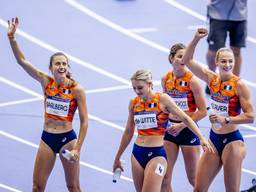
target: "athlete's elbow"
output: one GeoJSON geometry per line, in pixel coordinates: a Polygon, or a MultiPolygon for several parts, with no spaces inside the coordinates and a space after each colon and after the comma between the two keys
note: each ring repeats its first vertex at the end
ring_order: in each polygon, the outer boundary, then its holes
{"type": "Polygon", "coordinates": [[[249,124],[250,123],[254,123],[255,118],[255,114],[253,113],[247,113],[246,116],[249,124]]]}
{"type": "Polygon", "coordinates": [[[203,118],[207,116],[207,110],[202,110],[200,111],[201,117],[202,118],[203,118]]]}

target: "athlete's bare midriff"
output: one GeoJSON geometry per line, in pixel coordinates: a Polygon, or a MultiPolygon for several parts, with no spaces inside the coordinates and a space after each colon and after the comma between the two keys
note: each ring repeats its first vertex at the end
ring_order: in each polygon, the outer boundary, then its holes
{"type": "Polygon", "coordinates": [[[69,131],[72,130],[72,123],[67,121],[60,120],[49,118],[45,118],[44,126],[44,130],[51,133],[64,133],[69,131]]]}
{"type": "Polygon", "coordinates": [[[227,124],[225,125],[220,128],[216,128],[212,127],[212,129],[215,133],[220,134],[225,134],[233,132],[237,130],[239,128],[237,128],[238,126],[237,125],[227,124]]]}
{"type": "Polygon", "coordinates": [[[135,143],[140,146],[150,147],[154,147],[163,146],[163,137],[165,136],[159,135],[152,135],[148,136],[147,134],[147,136],[139,135],[136,139],[135,143]]]}

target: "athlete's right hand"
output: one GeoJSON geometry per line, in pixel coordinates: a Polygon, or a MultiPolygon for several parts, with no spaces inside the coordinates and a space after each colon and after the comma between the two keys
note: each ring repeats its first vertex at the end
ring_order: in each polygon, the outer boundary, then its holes
{"type": "Polygon", "coordinates": [[[18,17],[14,17],[16,18],[12,18],[10,22],[10,20],[8,20],[8,29],[7,34],[9,39],[14,39],[14,36],[19,23],[18,17]]]}
{"type": "Polygon", "coordinates": [[[209,142],[203,137],[201,138],[200,139],[200,143],[204,151],[208,150],[210,152],[215,153],[213,148],[209,142]]]}
{"type": "Polygon", "coordinates": [[[195,38],[198,39],[200,39],[208,35],[208,29],[204,28],[198,28],[195,34],[195,38]]]}

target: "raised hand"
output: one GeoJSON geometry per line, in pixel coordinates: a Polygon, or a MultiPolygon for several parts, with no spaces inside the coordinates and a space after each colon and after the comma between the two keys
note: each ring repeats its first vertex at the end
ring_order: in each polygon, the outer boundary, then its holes
{"type": "Polygon", "coordinates": [[[14,17],[16,18],[12,18],[10,22],[10,20],[8,20],[8,29],[7,34],[9,39],[14,39],[15,36],[14,36],[18,25],[19,23],[18,17],[14,17]]]}
{"type": "Polygon", "coordinates": [[[198,28],[195,35],[196,38],[200,39],[208,35],[208,30],[205,28],[198,28]]]}

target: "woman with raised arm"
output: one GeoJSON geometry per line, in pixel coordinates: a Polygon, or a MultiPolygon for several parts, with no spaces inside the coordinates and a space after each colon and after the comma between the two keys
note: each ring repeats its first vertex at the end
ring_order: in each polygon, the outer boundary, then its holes
{"type": "Polygon", "coordinates": [[[151,72],[147,70],[138,70],[131,78],[133,88],[137,96],[133,99],[131,99],[129,106],[129,113],[126,127],[122,137],[121,142],[114,161],[113,167],[113,171],[120,167],[123,170],[120,160],[121,156],[133,137],[135,128],[138,128],[138,135],[134,144],[131,159],[133,180],[137,192],[160,192],[162,181],[166,172],[167,166],[167,162],[165,150],[163,146],[163,139],[168,122],[169,112],[179,117],[184,122],[186,126],[193,130],[200,140],[204,150],[213,151],[209,144],[205,139],[197,126],[189,116],[177,107],[175,103],[167,94],[153,91],[152,76],[151,72]]]}
{"type": "MultiPolygon", "coordinates": [[[[163,91],[167,94],[174,100],[178,107],[182,110],[196,122],[200,120],[206,116],[206,106],[203,91],[198,78],[181,62],[183,56],[186,48],[184,44],[178,43],[171,47],[170,53],[168,58],[172,68],[162,79],[162,83],[163,91]]],[[[196,134],[185,125],[176,115],[170,114],[169,116],[169,120],[171,123],[170,130],[165,133],[164,141],[164,145],[167,155],[168,164],[167,171],[162,184],[162,192],[172,192],[171,182],[172,178],[173,169],[177,159],[180,148],[183,155],[185,167],[186,172],[189,183],[194,187],[195,183],[196,171],[199,158],[200,154],[200,141],[196,134]]]]}
{"type": "Polygon", "coordinates": [[[86,98],[84,90],[75,80],[71,78],[69,70],[70,66],[66,55],[60,52],[53,54],[50,59],[49,68],[54,77],[52,77],[34,67],[25,57],[18,45],[15,37],[15,33],[18,26],[18,18],[14,18],[10,21],[8,21],[8,36],[13,53],[18,63],[29,75],[40,83],[42,87],[44,95],[44,101],[45,115],[44,126],[34,166],[33,181],[33,192],[45,191],[46,184],[49,176],[54,166],[56,158],[56,154],[62,154],[62,150],[70,150],[70,159],[68,160],[62,155],[60,157],[65,173],[66,184],[69,191],[76,192],[80,192],[79,173],[80,166],[79,163],[81,148],[85,138],[88,126],[88,116],[86,104],[86,98]],[[79,111],[80,123],[80,129],[78,138],[72,126],[72,121],[77,107],[79,111]]]}
{"type": "Polygon", "coordinates": [[[195,48],[201,38],[205,37],[208,33],[207,29],[201,28],[196,31],[195,35],[185,52],[182,62],[186,64],[193,73],[206,82],[210,89],[211,103],[211,114],[209,117],[212,127],[210,133],[210,142],[216,153],[211,153],[205,152],[200,159],[199,162],[194,191],[197,192],[206,192],[214,178],[223,166],[224,174],[224,179],[226,191],[238,192],[240,187],[241,170],[242,162],[245,157],[246,153],[245,145],[241,134],[238,128],[238,124],[253,123],[254,119],[253,108],[250,97],[250,93],[247,86],[239,77],[235,76],[232,72],[234,65],[234,55],[231,49],[226,48],[222,48],[217,51],[215,61],[216,65],[219,69],[219,73],[216,73],[199,64],[192,59],[195,48]],[[240,112],[242,108],[243,113],[240,112]]]}

